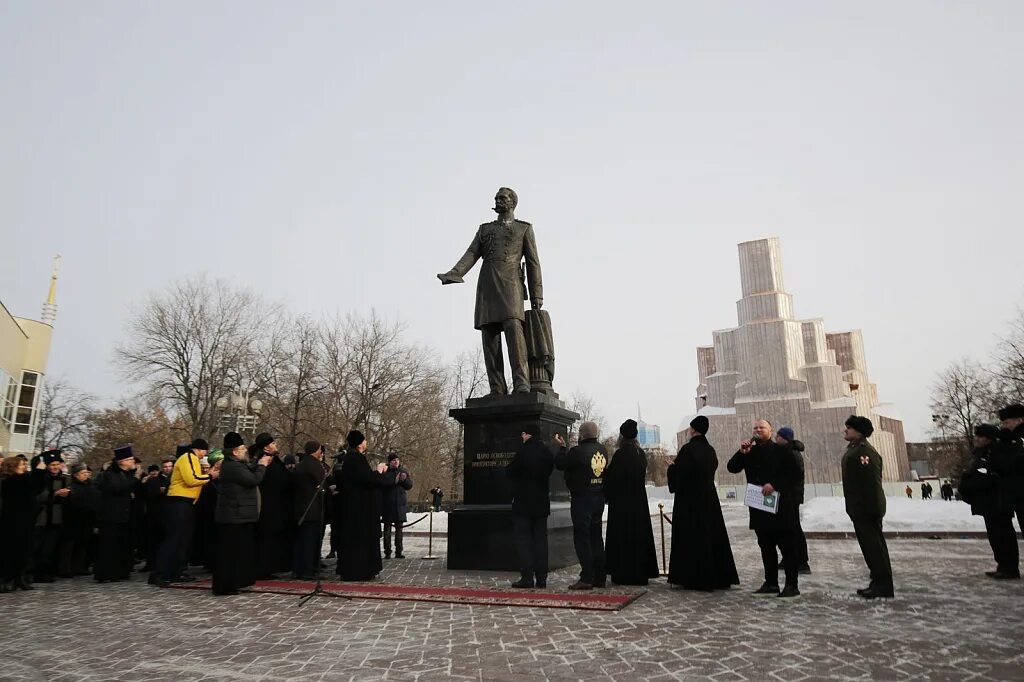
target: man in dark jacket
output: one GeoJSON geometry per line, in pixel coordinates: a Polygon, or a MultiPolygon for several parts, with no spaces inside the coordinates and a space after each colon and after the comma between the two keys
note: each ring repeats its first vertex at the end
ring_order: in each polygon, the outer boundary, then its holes
{"type": "Polygon", "coordinates": [[[54,583],[63,550],[67,547],[67,540],[64,526],[65,518],[64,504],[70,491],[70,476],[62,472],[63,461],[60,450],[51,450],[42,453],[40,457],[46,468],[33,474],[42,476],[45,482],[41,491],[37,496],[38,508],[35,535],[35,547],[33,571],[33,582],[54,583]]]}
{"type": "Polygon", "coordinates": [[[866,563],[870,572],[870,583],[868,588],[856,590],[858,594],[866,599],[894,597],[894,590],[891,565],[882,526],[886,508],[886,501],[882,483],[882,458],[867,440],[873,432],[873,425],[867,417],[851,416],[845,423],[844,438],[849,444],[841,460],[841,465],[846,511],[851,520],[866,563]]]}
{"type": "Polygon", "coordinates": [[[983,517],[989,542],[996,562],[996,570],[985,574],[995,579],[1020,579],[1019,554],[1016,536],[1013,526],[1013,510],[1002,505],[998,490],[999,476],[993,468],[992,459],[1001,437],[1000,428],[990,424],[982,424],[974,428],[975,446],[970,464],[961,478],[959,489],[963,500],[970,504],[972,513],[983,517]]]}
{"type": "Polygon", "coordinates": [[[798,587],[799,563],[795,546],[796,531],[799,521],[799,506],[796,490],[802,481],[793,451],[774,442],[772,438],[772,424],[766,420],[760,419],[754,422],[752,438],[741,443],[740,447],[727,464],[728,471],[734,473],[745,472],[748,485],[758,486],[766,497],[778,492],[778,507],[775,513],[753,508],[749,509],[749,527],[755,531],[761,552],[764,569],[765,581],[755,594],[773,594],[779,597],[794,597],[800,594],[798,587]],[[782,554],[786,579],[785,587],[780,592],[778,584],[778,550],[782,554]]]}
{"type": "Polygon", "coordinates": [[[444,495],[443,490],[439,486],[430,490],[432,497],[432,504],[435,512],[440,512],[441,510],[442,499],[444,495]]]}
{"type": "Polygon", "coordinates": [[[71,468],[70,491],[65,502],[65,527],[70,547],[68,554],[68,563],[66,570],[67,576],[81,576],[90,574],[89,568],[92,562],[97,510],[100,496],[91,479],[92,472],[86,464],[78,463],[71,468]]]}
{"type": "Polygon", "coordinates": [[[806,537],[802,529],[801,518],[802,506],[805,501],[804,489],[805,471],[804,453],[805,445],[795,438],[795,433],[791,427],[785,426],[778,430],[775,441],[779,444],[790,449],[798,466],[799,474],[799,483],[795,486],[794,494],[800,507],[797,512],[797,525],[795,537],[795,548],[798,554],[799,574],[810,574],[809,559],[806,537]]]}
{"type": "Polygon", "coordinates": [[[547,518],[550,514],[549,479],[554,467],[552,454],[541,439],[539,425],[531,424],[523,428],[521,436],[523,442],[506,468],[506,472],[513,484],[512,516],[521,570],[521,580],[511,583],[514,588],[546,587],[548,567],[547,518]]]}
{"type": "Polygon", "coordinates": [[[384,490],[382,504],[384,559],[390,558],[392,553],[392,527],[394,531],[394,540],[395,558],[404,558],[403,549],[403,526],[406,520],[408,507],[407,492],[413,488],[413,482],[407,470],[401,464],[399,456],[392,452],[387,459],[388,468],[385,473],[385,477],[391,485],[384,490]]]}
{"type": "Polygon", "coordinates": [[[573,527],[574,547],[581,566],[580,577],[569,589],[574,590],[585,590],[606,586],[605,555],[602,533],[602,525],[605,503],[602,477],[608,461],[607,450],[598,442],[599,428],[595,422],[589,421],[580,424],[578,445],[568,449],[562,435],[556,433],[554,437],[560,448],[554,459],[555,467],[564,472],[566,484],[570,494],[570,510],[573,527]]]}
{"type": "Polygon", "coordinates": [[[294,567],[294,577],[301,580],[314,579],[321,557],[324,497],[321,485],[326,475],[323,464],[323,449],[318,441],[308,441],[304,447],[304,454],[294,472],[294,519],[298,524],[295,544],[294,567]]]}
{"type": "Polygon", "coordinates": [[[996,450],[995,459],[1001,473],[1000,496],[1003,505],[1015,512],[1020,530],[1024,533],[1024,405],[1011,403],[997,413],[1001,421],[1002,432],[999,446],[996,450]]]}
{"type": "Polygon", "coordinates": [[[167,458],[162,461],[158,472],[145,480],[147,540],[146,544],[147,558],[146,564],[142,570],[147,571],[154,570],[156,562],[156,555],[163,537],[164,517],[165,512],[163,504],[168,489],[175,461],[173,458],[167,458]]]}
{"type": "Polygon", "coordinates": [[[96,486],[101,495],[97,517],[99,530],[97,538],[94,577],[97,582],[114,582],[128,579],[133,565],[131,526],[131,495],[136,481],[135,474],[136,465],[131,446],[125,446],[114,450],[114,462],[97,477],[96,486]]]}

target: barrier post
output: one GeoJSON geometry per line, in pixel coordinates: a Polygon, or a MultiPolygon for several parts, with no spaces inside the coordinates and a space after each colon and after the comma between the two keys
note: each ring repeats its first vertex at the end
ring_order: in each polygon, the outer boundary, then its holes
{"type": "Polygon", "coordinates": [[[428,543],[428,554],[422,558],[425,560],[433,560],[438,558],[432,554],[432,549],[433,516],[434,510],[433,506],[432,504],[429,510],[428,543]]]}
{"type": "Polygon", "coordinates": [[[664,513],[663,511],[664,507],[664,503],[658,502],[660,527],[662,558],[662,568],[660,575],[664,577],[668,575],[667,566],[667,562],[665,542],[664,513]]]}

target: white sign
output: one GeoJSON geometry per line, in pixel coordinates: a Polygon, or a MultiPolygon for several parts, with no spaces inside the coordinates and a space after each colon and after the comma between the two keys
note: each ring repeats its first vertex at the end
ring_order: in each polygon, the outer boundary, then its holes
{"type": "Polygon", "coordinates": [[[745,498],[744,502],[748,507],[773,514],[777,513],[779,501],[779,494],[777,491],[767,495],[763,494],[761,485],[748,484],[746,490],[745,498]]]}

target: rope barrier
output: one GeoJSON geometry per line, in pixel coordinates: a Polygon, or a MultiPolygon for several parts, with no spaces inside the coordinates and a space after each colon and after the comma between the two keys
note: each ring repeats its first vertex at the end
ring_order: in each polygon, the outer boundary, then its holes
{"type": "Polygon", "coordinates": [[[409,523],[403,524],[402,528],[404,529],[412,526],[415,525],[421,521],[429,516],[429,514],[425,514],[415,521],[411,523],[409,523]]]}

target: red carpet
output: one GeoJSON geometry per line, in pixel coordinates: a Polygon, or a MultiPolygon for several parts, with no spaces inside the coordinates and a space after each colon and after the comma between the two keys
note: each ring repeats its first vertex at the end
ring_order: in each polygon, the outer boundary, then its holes
{"type": "MultiPolygon", "coordinates": [[[[559,608],[606,611],[615,611],[623,608],[644,594],[645,589],[627,594],[608,593],[602,590],[566,593],[540,590],[506,590],[487,588],[477,588],[395,585],[371,583],[352,583],[322,582],[324,589],[337,595],[353,598],[357,598],[466,604],[559,608]]],[[[259,581],[254,585],[241,591],[249,593],[266,593],[288,595],[301,595],[312,590],[314,582],[277,580],[273,581],[259,581]]],[[[175,583],[168,587],[183,589],[210,590],[210,581],[199,581],[187,583],[175,583]]]]}

